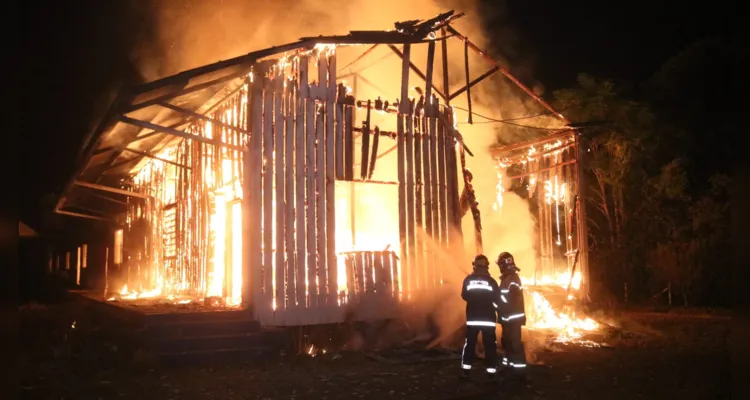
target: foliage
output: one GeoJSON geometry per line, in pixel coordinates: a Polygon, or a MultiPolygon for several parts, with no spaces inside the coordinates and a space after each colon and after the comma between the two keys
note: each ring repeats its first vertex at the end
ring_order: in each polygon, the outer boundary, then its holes
{"type": "MultiPolygon", "coordinates": [[[[676,116],[641,92],[621,92],[613,82],[583,74],[578,77],[578,86],[555,92],[555,105],[574,123],[604,119],[607,124],[583,129],[582,136],[587,148],[584,161],[588,191],[591,271],[593,276],[601,278],[601,284],[622,299],[626,296],[623,289],[626,283],[629,300],[644,300],[670,284],[687,305],[695,293],[701,294],[699,302],[722,302],[717,298],[705,294],[722,292],[718,271],[725,276],[721,255],[728,252],[728,200],[726,194],[728,176],[715,165],[695,165],[697,134],[686,127],[685,121],[675,121],[676,116]]],[[[680,60],[689,60],[700,65],[693,54],[672,59],[657,77],[663,88],[674,88],[675,78],[668,72],[680,69],[680,60]]],[[[664,94],[659,100],[669,97],[664,94]]]]}

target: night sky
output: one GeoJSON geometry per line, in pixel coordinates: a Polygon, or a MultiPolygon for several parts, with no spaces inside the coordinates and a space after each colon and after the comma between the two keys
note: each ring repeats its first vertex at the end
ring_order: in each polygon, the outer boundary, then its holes
{"type": "MultiPolygon", "coordinates": [[[[43,207],[42,197],[47,193],[57,194],[72,173],[74,160],[82,145],[83,137],[97,121],[95,117],[109,106],[108,100],[121,84],[136,82],[137,78],[129,58],[129,51],[137,41],[148,37],[152,24],[147,12],[137,15],[121,1],[88,0],[72,2],[32,1],[23,3],[21,18],[22,55],[26,64],[23,70],[21,118],[26,128],[21,134],[22,150],[19,156],[24,177],[20,183],[20,218],[38,227],[43,207]]],[[[507,39],[510,60],[525,68],[518,73],[522,77],[531,76],[544,84],[547,96],[554,89],[574,85],[576,75],[582,72],[629,82],[637,82],[651,76],[664,61],[697,39],[731,34],[738,25],[739,15],[736,4],[716,2],[640,1],[616,2],[572,0],[563,1],[512,0],[505,2],[484,1],[486,8],[498,3],[505,4],[502,12],[488,14],[488,28],[498,40],[507,39]]]]}

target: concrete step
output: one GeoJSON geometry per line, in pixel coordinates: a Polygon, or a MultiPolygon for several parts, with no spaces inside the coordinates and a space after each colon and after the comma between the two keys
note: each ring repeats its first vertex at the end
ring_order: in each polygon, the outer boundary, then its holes
{"type": "Polygon", "coordinates": [[[147,340],[166,338],[173,338],[225,335],[245,335],[251,333],[260,331],[260,325],[258,321],[247,320],[221,321],[215,321],[207,320],[205,321],[177,322],[169,323],[147,324],[144,329],[140,332],[140,336],[147,340]]]}
{"type": "Polygon", "coordinates": [[[271,349],[285,349],[289,343],[288,336],[283,332],[264,330],[255,332],[251,332],[243,334],[191,336],[176,338],[164,337],[147,341],[149,348],[153,349],[155,353],[180,353],[185,352],[235,348],[240,349],[254,347],[267,347],[271,349]]]}
{"type": "MultiPolygon", "coordinates": [[[[145,318],[145,324],[148,326],[153,326],[166,324],[187,323],[212,322],[230,322],[251,320],[251,314],[247,311],[237,310],[231,311],[190,312],[181,312],[163,313],[147,314],[145,318]]],[[[257,327],[260,327],[259,322],[257,327]]]]}
{"type": "Polygon", "coordinates": [[[166,352],[156,354],[160,363],[168,365],[196,365],[212,363],[243,362],[268,359],[279,355],[279,350],[271,348],[267,346],[248,346],[239,348],[224,348],[175,352],[166,352]]]}

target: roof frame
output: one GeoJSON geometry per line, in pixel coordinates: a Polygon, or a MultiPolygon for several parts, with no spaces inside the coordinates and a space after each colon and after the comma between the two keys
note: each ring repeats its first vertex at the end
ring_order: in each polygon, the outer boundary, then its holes
{"type": "MultiPolygon", "coordinates": [[[[471,88],[498,71],[554,115],[567,123],[567,119],[512,75],[508,70],[488,56],[485,52],[450,25],[465,14],[450,11],[424,21],[416,20],[395,23],[396,31],[351,31],[348,35],[332,36],[304,37],[295,42],[272,47],[186,71],[122,91],[99,124],[87,137],[85,145],[79,155],[79,167],[68,183],[56,206],[55,211],[62,211],[68,192],[75,186],[81,186],[79,179],[92,156],[109,151],[113,151],[101,171],[136,161],[136,158],[113,164],[124,150],[147,157],[156,158],[154,154],[126,147],[130,144],[161,134],[165,134],[225,147],[234,150],[245,151],[244,147],[227,144],[177,129],[199,120],[211,122],[248,135],[246,130],[227,125],[206,115],[242,87],[241,85],[204,112],[193,111],[171,103],[175,99],[227,84],[251,73],[253,66],[274,55],[296,50],[313,51],[318,44],[344,45],[348,44],[373,45],[348,66],[364,57],[380,44],[385,44],[403,60],[403,53],[395,46],[428,42],[434,53],[435,42],[442,42],[444,70],[444,88],[440,91],[413,63],[409,62],[409,68],[428,84],[428,93],[438,94],[448,106],[451,100],[465,92],[470,95],[471,88]],[[449,93],[447,82],[446,56],[447,52],[446,41],[451,38],[464,42],[467,50],[471,49],[493,65],[487,72],[469,82],[468,71],[466,86],[453,93],[449,93]],[[142,128],[136,137],[124,146],[112,146],[96,149],[104,132],[117,125],[117,121],[142,128]],[[181,122],[165,126],[126,115],[152,106],[158,106],[189,117],[181,122]],[[199,82],[200,77],[207,77],[206,81],[199,82]],[[223,72],[219,77],[209,76],[223,72]],[[152,132],[143,134],[144,129],[152,132]],[[199,80],[191,85],[192,80],[199,80]]],[[[457,139],[463,144],[463,140],[457,130],[452,130],[457,139]]]]}

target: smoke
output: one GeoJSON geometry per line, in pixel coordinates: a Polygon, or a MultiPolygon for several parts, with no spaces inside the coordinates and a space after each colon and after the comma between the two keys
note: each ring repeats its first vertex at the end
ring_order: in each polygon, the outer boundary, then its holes
{"type": "MultiPolygon", "coordinates": [[[[306,36],[346,34],[351,30],[393,30],[393,22],[429,18],[451,9],[467,14],[452,25],[481,48],[502,51],[510,48],[503,45],[503,39],[486,35],[483,22],[487,18],[494,19],[505,11],[500,6],[482,8],[477,0],[420,0],[412,1],[390,0],[305,0],[257,2],[238,0],[205,1],[197,0],[164,1],[145,2],[156,22],[154,37],[134,49],[131,55],[144,79],[148,81],[271,46],[292,42],[306,36]]],[[[534,242],[534,223],[526,201],[508,191],[504,195],[502,207],[496,209],[498,178],[490,150],[493,145],[527,139],[545,134],[545,129],[524,129],[500,123],[488,123],[486,118],[474,116],[475,125],[466,124],[468,104],[463,95],[451,102],[456,108],[457,126],[475,157],[467,156],[467,167],[473,172],[475,189],[483,221],[484,251],[491,260],[504,250],[514,254],[523,270],[532,271],[535,263],[534,242]]],[[[437,266],[446,284],[444,293],[437,293],[416,305],[422,313],[433,315],[440,332],[437,343],[448,340],[463,323],[464,302],[459,299],[460,283],[469,271],[474,254],[473,221],[469,212],[462,221],[466,251],[450,254],[433,246],[442,256],[437,266]]],[[[362,78],[357,81],[354,93],[357,99],[396,100],[400,95],[402,61],[386,46],[381,46],[362,60],[345,69],[365,48],[342,48],[337,52],[339,76],[357,71],[362,78]]],[[[471,88],[473,112],[496,119],[515,118],[543,113],[544,109],[499,73],[471,88]]],[[[448,40],[449,92],[454,92],[466,84],[463,41],[448,40]]],[[[372,179],[381,181],[396,181],[396,151],[379,159],[372,179]]],[[[493,66],[470,51],[470,79],[474,79],[493,66]]],[[[411,60],[424,71],[427,58],[426,45],[413,46],[411,60]]],[[[371,124],[385,130],[395,130],[395,118],[375,113],[371,124]]],[[[441,50],[439,44],[435,57],[434,85],[443,92],[441,50]]],[[[528,125],[557,128],[560,124],[550,116],[523,120],[528,125]]],[[[424,86],[419,77],[411,72],[409,86],[424,86]]],[[[383,138],[380,145],[381,154],[396,143],[383,138]]],[[[502,54],[493,54],[494,58],[505,64],[502,54]]],[[[364,112],[358,111],[355,119],[364,120],[364,112]]],[[[348,86],[355,85],[352,78],[344,78],[348,86]]],[[[540,84],[531,82],[531,87],[540,88],[540,84]]],[[[419,97],[412,89],[408,96],[419,97]]],[[[464,183],[458,170],[461,189],[464,183]]],[[[513,53],[513,60],[523,58],[513,53]]]]}

